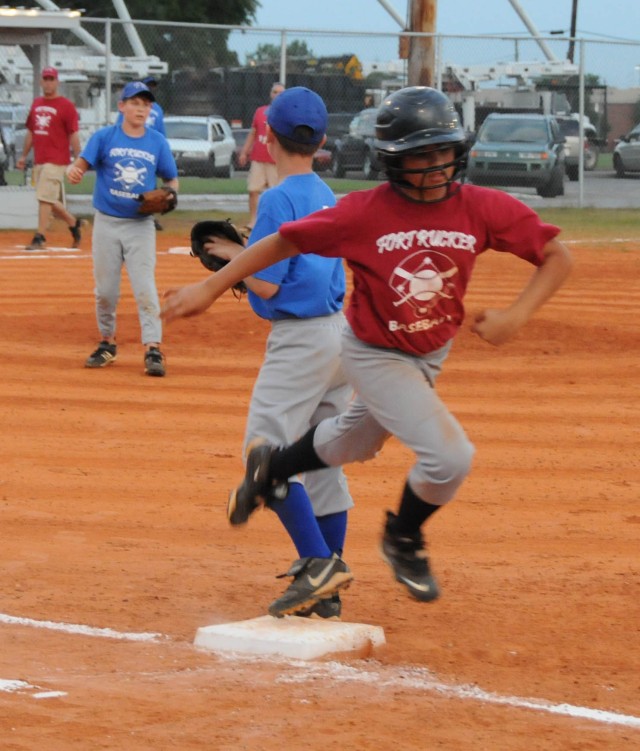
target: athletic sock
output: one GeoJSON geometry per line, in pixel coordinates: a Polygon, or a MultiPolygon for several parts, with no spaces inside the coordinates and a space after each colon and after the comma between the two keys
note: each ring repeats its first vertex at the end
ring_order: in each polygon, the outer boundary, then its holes
{"type": "Polygon", "coordinates": [[[276,513],[292,540],[300,558],[311,557],[329,558],[333,554],[327,544],[316,519],[314,515],[310,499],[303,485],[297,482],[290,482],[288,496],[282,501],[273,501],[268,505],[276,513]]]}
{"type": "Polygon", "coordinates": [[[270,479],[277,481],[284,481],[302,472],[325,468],[328,466],[318,456],[313,446],[313,439],[317,426],[314,426],[303,436],[295,442],[285,447],[276,449],[270,459],[270,479]]]}
{"type": "Polygon", "coordinates": [[[320,517],[316,517],[322,535],[327,545],[331,552],[341,556],[344,548],[347,526],[347,510],[326,515],[320,517]]]}
{"type": "Polygon", "coordinates": [[[413,533],[420,528],[425,521],[434,513],[439,510],[443,506],[431,504],[422,500],[414,493],[407,482],[404,487],[399,507],[395,524],[396,529],[400,532],[413,533]]]}

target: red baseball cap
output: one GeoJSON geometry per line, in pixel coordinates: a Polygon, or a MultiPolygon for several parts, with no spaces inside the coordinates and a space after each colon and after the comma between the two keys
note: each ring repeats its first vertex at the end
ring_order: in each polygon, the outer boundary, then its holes
{"type": "Polygon", "coordinates": [[[53,67],[47,67],[42,70],[42,78],[51,78],[58,79],[58,70],[53,67]]]}

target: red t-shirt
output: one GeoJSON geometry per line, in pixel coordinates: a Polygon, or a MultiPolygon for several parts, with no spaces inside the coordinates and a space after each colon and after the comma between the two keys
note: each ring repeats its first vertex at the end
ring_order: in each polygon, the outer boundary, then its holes
{"type": "Polygon", "coordinates": [[[344,258],[353,274],[353,290],[346,314],[356,336],[368,344],[420,355],[436,350],[454,337],[464,318],[463,298],[477,257],[489,248],[514,254],[537,266],[543,262],[542,247],[559,233],[559,228],[542,222],[535,212],[513,197],[500,191],[464,184],[450,199],[434,204],[415,203],[402,197],[387,183],[373,189],[352,193],[342,198],[334,208],[328,208],[297,221],[283,224],[278,232],[300,249],[324,256],[344,258]]]}
{"type": "Polygon", "coordinates": [[[266,136],[267,130],[267,116],[268,104],[260,107],[255,111],[252,123],[252,127],[255,131],[255,137],[250,156],[251,161],[275,164],[275,162],[269,153],[267,146],[266,136]]]}
{"type": "Polygon", "coordinates": [[[50,164],[67,165],[71,162],[70,149],[70,136],[79,130],[79,120],[77,111],[73,103],[65,97],[46,98],[40,95],[33,102],[25,126],[31,131],[33,138],[34,164],[50,164]]]}

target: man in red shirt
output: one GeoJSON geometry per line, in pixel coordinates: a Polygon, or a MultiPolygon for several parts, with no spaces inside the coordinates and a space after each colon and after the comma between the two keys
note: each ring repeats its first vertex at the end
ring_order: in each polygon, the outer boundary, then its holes
{"type": "Polygon", "coordinates": [[[72,236],[72,248],[80,245],[82,220],[74,217],[65,207],[64,181],[65,171],[70,162],[70,150],[77,159],[81,149],[79,135],[79,115],[73,103],[58,94],[58,72],[55,68],[49,67],[42,70],[41,83],[43,95],[33,101],[26,123],[27,132],[21,157],[17,163],[17,169],[24,169],[27,156],[33,145],[34,153],[34,181],[38,203],[38,229],[26,250],[38,250],[47,247],[45,234],[52,215],[66,222],[72,236]]]}
{"type": "MultiPolygon", "coordinates": [[[[247,180],[249,199],[249,210],[250,216],[247,229],[251,230],[255,223],[258,201],[260,193],[267,188],[276,186],[278,182],[276,165],[267,148],[267,112],[269,105],[263,105],[255,111],[250,132],[239,156],[240,166],[244,166],[250,158],[251,164],[247,180]]],[[[270,97],[271,101],[286,88],[282,83],[277,82],[271,88],[270,97]]]]}

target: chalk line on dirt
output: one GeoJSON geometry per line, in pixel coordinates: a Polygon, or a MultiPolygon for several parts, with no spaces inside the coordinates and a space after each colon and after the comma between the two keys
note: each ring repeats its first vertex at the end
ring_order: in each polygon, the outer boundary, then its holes
{"type": "Polygon", "coordinates": [[[144,641],[149,642],[154,642],[170,638],[158,633],[134,633],[120,632],[107,628],[99,628],[76,624],[71,624],[18,617],[0,613],[0,623],[48,629],[87,636],[140,642],[144,641]]]}
{"type": "MultiPolygon", "coordinates": [[[[532,710],[608,724],[640,729],[640,717],[564,703],[554,703],[541,699],[501,695],[486,691],[478,686],[461,684],[446,684],[425,668],[405,667],[384,668],[376,671],[367,670],[337,662],[315,664],[303,661],[290,661],[286,663],[295,668],[300,668],[299,672],[280,676],[278,681],[284,683],[298,683],[325,678],[333,681],[370,683],[376,686],[396,689],[403,688],[433,692],[446,697],[532,710]]],[[[86,636],[141,642],[156,642],[172,638],[158,633],[119,632],[109,628],[101,628],[18,617],[0,613],[0,623],[48,629],[86,636]]],[[[35,688],[21,681],[4,681],[0,678],[0,691],[15,691],[35,688]]],[[[227,655],[226,660],[258,662],[265,661],[263,657],[253,656],[249,657],[227,655]]],[[[47,698],[54,695],[61,695],[56,692],[43,692],[35,698],[47,698]]]]}
{"type": "Polygon", "coordinates": [[[358,669],[335,662],[316,665],[304,664],[303,670],[297,675],[280,677],[279,682],[301,683],[325,677],[334,681],[370,683],[377,687],[404,688],[433,692],[447,697],[526,709],[634,728],[640,729],[640,717],[563,703],[557,704],[541,699],[498,695],[472,685],[457,684],[447,684],[439,680],[429,670],[422,668],[396,668],[392,670],[368,671],[358,669]]]}

